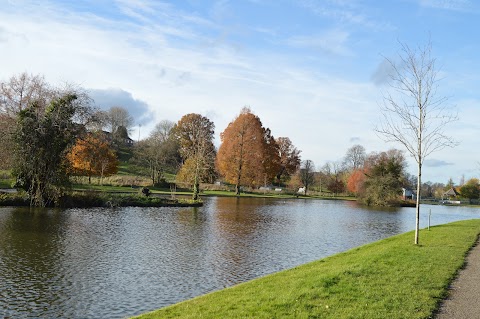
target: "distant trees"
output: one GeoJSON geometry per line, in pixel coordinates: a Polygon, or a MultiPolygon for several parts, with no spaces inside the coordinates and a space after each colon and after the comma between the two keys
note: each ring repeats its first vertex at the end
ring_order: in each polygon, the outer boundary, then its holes
{"type": "MultiPolygon", "coordinates": [[[[9,80],[0,82],[0,144],[4,150],[12,150],[14,143],[14,133],[16,124],[16,120],[19,112],[27,108],[31,103],[36,102],[36,108],[38,112],[43,112],[54,95],[53,90],[46,82],[42,75],[33,75],[25,72],[18,75],[12,76],[9,80]]],[[[14,161],[13,152],[7,151],[2,151],[0,155],[0,169],[11,169],[14,161]]]]}
{"type": "Polygon", "coordinates": [[[276,139],[276,144],[278,145],[279,159],[279,169],[276,176],[278,182],[284,182],[287,180],[299,169],[301,161],[300,156],[301,151],[296,148],[288,137],[280,137],[276,139]]]}
{"type": "Polygon", "coordinates": [[[0,114],[3,114],[11,118],[15,118],[19,112],[27,108],[31,103],[35,102],[38,111],[43,112],[55,94],[53,88],[47,83],[42,75],[35,75],[24,72],[18,75],[12,76],[8,81],[0,82],[0,114]]]}
{"type": "Polygon", "coordinates": [[[217,166],[220,173],[224,176],[226,181],[235,185],[235,191],[238,196],[241,186],[257,187],[273,180],[278,172],[280,160],[278,147],[269,129],[264,128],[258,116],[254,115],[249,108],[243,108],[241,112],[227,127],[221,134],[221,143],[217,157],[217,166]]]}
{"type": "MultiPolygon", "coordinates": [[[[418,176],[417,183],[417,194],[421,194],[422,180],[421,182],[422,168],[425,158],[433,152],[440,150],[446,147],[452,147],[457,144],[452,137],[444,132],[446,125],[456,120],[458,116],[448,111],[446,105],[447,97],[437,96],[438,80],[438,70],[436,66],[436,59],[431,57],[431,42],[424,47],[413,49],[405,44],[401,44],[401,51],[398,62],[385,58],[392,71],[390,75],[390,90],[384,97],[384,103],[381,109],[383,120],[375,130],[387,141],[397,142],[403,145],[414,158],[417,163],[418,176]]],[[[416,213],[415,244],[418,244],[420,212],[420,196],[417,196],[416,213]]]]}
{"type": "Polygon", "coordinates": [[[70,162],[72,174],[79,175],[88,176],[89,183],[91,183],[91,176],[100,176],[101,180],[100,183],[103,184],[103,178],[117,173],[118,167],[118,160],[113,150],[109,146],[107,142],[95,137],[91,134],[88,134],[84,137],[78,138],[75,144],[66,156],[67,160],[70,162]]]}
{"type": "Polygon", "coordinates": [[[321,190],[325,187],[331,193],[335,196],[338,194],[343,193],[345,190],[346,185],[345,184],[346,172],[344,162],[340,161],[335,161],[331,162],[326,162],[319,173],[320,186],[321,190]]]}
{"type": "Polygon", "coordinates": [[[301,164],[299,172],[300,180],[303,185],[304,189],[304,195],[306,196],[308,192],[309,187],[314,184],[315,178],[315,166],[312,160],[303,160],[301,164]]]}
{"type": "Polygon", "coordinates": [[[181,159],[179,151],[179,144],[176,138],[173,130],[175,123],[167,120],[163,120],[158,123],[148,138],[137,143],[134,153],[135,161],[140,164],[149,168],[150,176],[153,186],[165,182],[164,172],[167,171],[176,172],[181,162],[181,159]]]}
{"type": "Polygon", "coordinates": [[[364,165],[364,162],[366,157],[366,153],[365,148],[361,145],[357,144],[348,149],[344,158],[344,165],[347,170],[352,171],[359,169],[364,165]]]}
{"type": "Polygon", "coordinates": [[[120,106],[112,106],[109,110],[105,112],[105,123],[110,133],[115,134],[121,126],[127,131],[133,126],[134,122],[133,118],[126,109],[120,106]]]}
{"type": "Polygon", "coordinates": [[[472,178],[463,185],[460,189],[461,196],[469,200],[469,203],[472,203],[472,200],[480,198],[480,183],[478,179],[476,178],[472,178]]]}
{"type": "Polygon", "coordinates": [[[357,169],[351,172],[347,180],[347,185],[346,185],[348,192],[352,193],[352,194],[356,195],[360,194],[364,192],[364,186],[366,178],[366,173],[365,169],[361,168],[362,169],[357,169]]]}
{"type": "Polygon", "coordinates": [[[205,181],[213,182],[215,175],[215,165],[216,151],[213,143],[214,133],[214,123],[207,118],[199,114],[192,113],[183,116],[179,121],[174,129],[175,135],[178,141],[180,148],[180,152],[183,162],[177,177],[180,181],[185,181],[193,185],[193,199],[197,201],[199,192],[199,183],[205,181]]]}

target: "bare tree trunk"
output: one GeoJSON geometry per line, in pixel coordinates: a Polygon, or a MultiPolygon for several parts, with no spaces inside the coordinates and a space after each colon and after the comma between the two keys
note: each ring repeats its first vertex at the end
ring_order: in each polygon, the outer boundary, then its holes
{"type": "Polygon", "coordinates": [[[194,178],[193,193],[193,199],[194,201],[198,200],[199,194],[199,174],[200,174],[199,170],[199,165],[200,163],[199,158],[195,158],[196,162],[195,170],[194,174],[195,174],[194,178]]]}
{"type": "Polygon", "coordinates": [[[418,162],[418,167],[417,186],[416,207],[416,218],[415,239],[415,244],[418,245],[419,243],[419,233],[420,213],[420,207],[421,187],[421,175],[422,166],[421,161],[419,164],[418,162]]]}

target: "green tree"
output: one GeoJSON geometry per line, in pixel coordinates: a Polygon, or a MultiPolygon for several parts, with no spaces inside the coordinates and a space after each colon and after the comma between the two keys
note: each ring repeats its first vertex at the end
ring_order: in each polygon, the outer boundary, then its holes
{"type": "Polygon", "coordinates": [[[480,184],[478,179],[474,178],[472,179],[471,179],[460,188],[460,192],[462,196],[463,197],[469,199],[469,203],[471,204],[473,199],[479,199],[480,197],[480,184]]]}
{"type": "Polygon", "coordinates": [[[15,164],[14,171],[17,181],[17,186],[26,190],[30,198],[31,205],[44,207],[57,203],[68,183],[68,176],[67,171],[68,165],[66,155],[70,147],[74,144],[81,127],[73,121],[76,111],[75,101],[78,97],[72,93],[52,100],[43,113],[37,110],[39,106],[35,102],[19,112],[16,131],[14,138],[15,142],[15,164]]]}
{"type": "Polygon", "coordinates": [[[279,160],[279,169],[276,178],[279,183],[288,181],[289,178],[299,169],[301,161],[300,156],[301,151],[296,148],[288,137],[280,137],[275,140],[278,146],[279,160]]]}
{"type": "Polygon", "coordinates": [[[389,151],[371,155],[367,158],[366,169],[366,177],[364,191],[359,197],[364,204],[375,206],[389,206],[397,203],[401,194],[401,190],[403,183],[404,176],[405,160],[401,151],[395,150],[391,150],[389,151]]]}

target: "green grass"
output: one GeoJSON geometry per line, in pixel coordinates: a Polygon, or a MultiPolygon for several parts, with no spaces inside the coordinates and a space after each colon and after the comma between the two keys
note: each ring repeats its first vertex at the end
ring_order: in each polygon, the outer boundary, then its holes
{"type": "MultiPolygon", "coordinates": [[[[332,197],[310,196],[305,196],[299,195],[298,197],[291,194],[267,192],[266,193],[260,192],[242,192],[238,197],[246,197],[250,198],[254,197],[259,198],[276,198],[283,199],[288,198],[315,199],[338,200],[355,200],[355,197],[332,197]]],[[[90,190],[114,193],[134,193],[138,192],[139,187],[133,188],[129,186],[98,185],[95,179],[95,183],[89,184],[74,184],[73,189],[77,191],[90,190]]],[[[235,192],[230,191],[212,190],[205,190],[200,193],[200,196],[210,197],[214,196],[223,197],[236,197],[235,192]]],[[[170,189],[147,186],[153,193],[160,194],[172,194],[170,189]]],[[[173,193],[176,195],[192,196],[192,192],[186,189],[179,188],[173,193]]]]}
{"type": "Polygon", "coordinates": [[[12,185],[14,181],[14,179],[11,174],[11,171],[7,170],[0,170],[0,188],[10,188],[12,185]]]}
{"type": "Polygon", "coordinates": [[[422,230],[420,234],[420,246],[413,245],[414,236],[412,232],[390,238],[311,263],[271,275],[161,309],[138,317],[142,319],[153,318],[430,318],[446,295],[448,286],[464,263],[465,255],[477,239],[480,232],[480,220],[471,220],[433,227],[430,231],[422,230]]]}
{"type": "MultiPolygon", "coordinates": [[[[198,207],[204,204],[200,201],[194,201],[190,199],[182,198],[170,198],[151,196],[148,197],[138,192],[125,194],[87,191],[75,192],[76,191],[63,195],[55,204],[55,206],[64,208],[105,207],[125,207],[129,206],[144,207],[198,207]]],[[[0,193],[0,206],[30,206],[29,198],[25,192],[19,192],[17,193],[0,193]]]]}

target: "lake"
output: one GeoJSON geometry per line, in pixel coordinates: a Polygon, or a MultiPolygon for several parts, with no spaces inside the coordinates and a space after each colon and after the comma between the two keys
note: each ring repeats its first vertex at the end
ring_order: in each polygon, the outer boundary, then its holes
{"type": "MultiPolygon", "coordinates": [[[[0,317],[23,318],[124,318],[169,305],[186,299],[318,259],[361,245],[415,229],[415,208],[385,209],[369,209],[347,201],[290,199],[204,198],[205,204],[202,208],[117,208],[71,209],[65,210],[0,207],[0,317]]],[[[480,218],[480,210],[473,208],[422,205],[421,228],[426,227],[430,209],[432,225],[467,219],[480,218]]]]}

